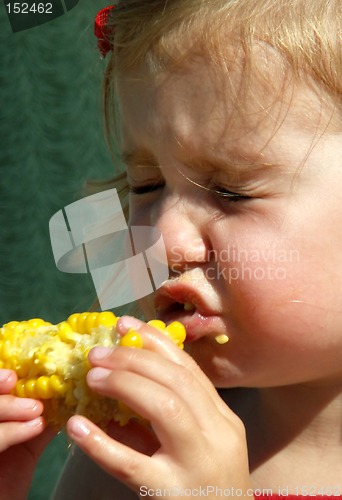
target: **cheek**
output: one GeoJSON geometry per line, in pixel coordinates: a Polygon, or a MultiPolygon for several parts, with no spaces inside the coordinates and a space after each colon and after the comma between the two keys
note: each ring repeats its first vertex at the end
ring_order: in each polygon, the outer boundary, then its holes
{"type": "Polygon", "coordinates": [[[232,254],[230,262],[221,262],[219,266],[225,266],[227,307],[230,311],[230,316],[234,329],[245,332],[249,336],[267,340],[276,338],[284,345],[294,342],[305,345],[314,340],[315,332],[321,342],[319,331],[325,330],[332,338],[342,329],[342,308],[339,291],[340,285],[341,263],[331,256],[328,263],[323,260],[327,258],[327,251],[325,247],[310,240],[303,235],[302,239],[295,238],[277,245],[274,244],[275,238],[268,239],[264,237],[258,239],[239,241],[240,251],[232,254]]]}

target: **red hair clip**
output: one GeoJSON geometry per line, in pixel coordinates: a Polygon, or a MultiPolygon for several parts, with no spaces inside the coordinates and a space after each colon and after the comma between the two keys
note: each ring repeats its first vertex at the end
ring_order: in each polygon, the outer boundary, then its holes
{"type": "Polygon", "coordinates": [[[111,42],[109,40],[110,31],[108,28],[108,22],[111,12],[116,6],[108,6],[99,11],[95,19],[94,33],[98,40],[98,47],[100,51],[102,56],[105,57],[107,53],[111,51],[113,47],[111,42]]]}

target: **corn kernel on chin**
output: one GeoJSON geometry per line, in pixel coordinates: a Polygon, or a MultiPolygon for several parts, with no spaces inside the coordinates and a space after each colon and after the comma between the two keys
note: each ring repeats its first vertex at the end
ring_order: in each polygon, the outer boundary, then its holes
{"type": "MultiPolygon", "coordinates": [[[[90,368],[88,357],[89,350],[96,346],[112,347],[119,346],[142,348],[142,339],[138,333],[130,331],[121,338],[115,327],[118,319],[111,311],[103,312],[88,312],[72,314],[67,320],[55,325],[38,318],[31,319],[27,321],[12,321],[0,327],[0,367],[14,370],[19,378],[13,393],[19,397],[30,397],[42,400],[44,404],[44,416],[49,424],[62,427],[73,414],[82,414],[104,428],[112,418],[124,425],[135,414],[125,404],[94,393],[89,388],[86,383],[86,375],[90,368]]],[[[182,349],[186,333],[183,325],[176,321],[167,326],[159,321],[153,320],[149,323],[162,331],[182,349]]]]}

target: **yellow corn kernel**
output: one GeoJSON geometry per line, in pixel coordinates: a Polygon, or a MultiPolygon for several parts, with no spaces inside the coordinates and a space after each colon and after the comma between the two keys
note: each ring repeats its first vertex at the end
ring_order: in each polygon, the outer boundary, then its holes
{"type": "Polygon", "coordinates": [[[64,321],[57,325],[58,327],[58,333],[62,341],[66,342],[73,341],[77,338],[75,336],[75,332],[72,328],[68,322],[64,321]]]}
{"type": "Polygon", "coordinates": [[[71,327],[73,331],[77,331],[76,328],[78,318],[80,314],[78,313],[74,313],[68,317],[67,322],[71,327]]]}
{"type": "Polygon", "coordinates": [[[12,360],[13,364],[12,366],[16,373],[19,378],[24,378],[28,376],[30,372],[31,367],[31,363],[29,361],[25,360],[21,360],[21,361],[17,359],[18,360],[12,360]]]}
{"type": "Polygon", "coordinates": [[[25,382],[25,380],[23,379],[17,382],[14,392],[16,396],[21,397],[26,397],[25,382]]]}
{"type": "Polygon", "coordinates": [[[27,331],[27,322],[25,321],[21,322],[19,322],[19,324],[15,327],[13,329],[16,333],[20,333],[25,331],[26,329],[27,331]]]}
{"type": "Polygon", "coordinates": [[[34,379],[30,378],[32,379],[27,379],[24,383],[24,390],[27,398],[38,398],[38,395],[36,389],[36,379],[34,379]]]}
{"type": "Polygon", "coordinates": [[[12,321],[4,325],[1,329],[1,331],[2,331],[6,329],[12,329],[21,323],[17,322],[19,321],[12,321]]]}
{"type": "Polygon", "coordinates": [[[82,333],[86,333],[86,322],[87,318],[90,313],[88,312],[83,312],[85,313],[80,313],[77,319],[76,327],[75,330],[79,333],[84,334],[82,333]]]}
{"type": "Polygon", "coordinates": [[[225,334],[218,334],[214,339],[218,344],[222,345],[226,344],[229,340],[229,337],[225,334]]]}
{"type": "Polygon", "coordinates": [[[177,321],[173,321],[175,322],[170,323],[165,329],[164,333],[170,337],[178,346],[183,348],[183,346],[186,336],[186,332],[185,328],[183,324],[177,321]]]}
{"type": "Polygon", "coordinates": [[[88,313],[84,320],[84,328],[86,333],[90,333],[96,325],[99,315],[99,313],[95,312],[91,312],[93,313],[88,313]]]}
{"type": "Polygon", "coordinates": [[[116,326],[118,319],[112,312],[108,311],[105,311],[98,314],[95,327],[96,326],[100,326],[101,325],[108,328],[112,328],[116,326]]]}
{"type": "MultiPolygon", "coordinates": [[[[86,383],[86,375],[91,367],[87,359],[89,351],[95,346],[115,347],[120,345],[139,348],[143,347],[142,337],[132,329],[122,338],[115,329],[118,318],[110,311],[104,312],[86,312],[72,314],[67,320],[55,325],[38,318],[20,322],[12,321],[4,325],[0,330],[0,368],[16,370],[18,381],[13,393],[19,397],[28,397],[40,399],[44,402],[44,415],[48,423],[62,427],[73,414],[78,413],[85,415],[103,428],[113,418],[124,425],[134,414],[126,405],[91,392],[86,383]]],[[[152,325],[157,327],[180,345],[184,339],[181,333],[186,331],[174,323],[168,326],[158,320],[152,320],[152,325]]]]}
{"type": "Polygon", "coordinates": [[[54,392],[50,384],[50,377],[48,376],[41,376],[36,380],[35,387],[35,393],[37,394],[37,398],[42,399],[50,399],[54,396],[54,392]]]}
{"type": "Polygon", "coordinates": [[[48,323],[43,320],[39,318],[35,318],[27,321],[27,324],[28,326],[33,328],[37,328],[41,326],[49,324],[49,325],[52,323],[48,323]]]}
{"type": "Polygon", "coordinates": [[[10,360],[13,354],[13,349],[12,344],[10,340],[6,340],[2,343],[1,350],[1,358],[4,360],[10,360]]]}
{"type": "Polygon", "coordinates": [[[50,386],[52,390],[54,395],[64,395],[69,387],[67,381],[63,380],[63,378],[62,377],[55,374],[54,374],[49,377],[50,382],[50,386]]]}
{"type": "Polygon", "coordinates": [[[162,330],[164,330],[166,328],[166,324],[163,321],[155,319],[156,320],[149,320],[147,324],[154,327],[155,328],[162,330]]]}
{"type": "Polygon", "coordinates": [[[120,340],[119,345],[121,346],[138,348],[142,348],[143,346],[143,341],[140,335],[132,329],[130,329],[120,340]]]}

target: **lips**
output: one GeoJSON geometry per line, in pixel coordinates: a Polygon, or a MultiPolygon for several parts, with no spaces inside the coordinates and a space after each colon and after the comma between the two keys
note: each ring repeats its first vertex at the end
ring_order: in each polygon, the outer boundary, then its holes
{"type": "Polygon", "coordinates": [[[216,334],[218,331],[222,331],[222,324],[220,302],[217,295],[210,285],[210,294],[207,283],[198,284],[198,279],[192,280],[188,277],[180,276],[182,277],[167,281],[156,293],[155,300],[155,307],[157,317],[167,323],[174,321],[179,321],[183,323],[187,330],[187,341],[193,341],[212,332],[216,334]],[[220,322],[220,327],[216,324],[220,322]]]}
{"type": "Polygon", "coordinates": [[[155,300],[155,306],[158,314],[164,315],[176,311],[180,313],[182,311],[186,314],[192,314],[196,310],[201,314],[206,316],[214,313],[198,293],[189,286],[185,286],[179,283],[171,284],[164,286],[157,292],[155,300]]]}

